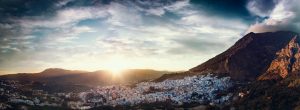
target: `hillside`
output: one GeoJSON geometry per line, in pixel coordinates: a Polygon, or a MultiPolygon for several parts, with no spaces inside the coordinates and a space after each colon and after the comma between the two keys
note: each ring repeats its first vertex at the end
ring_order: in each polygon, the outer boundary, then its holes
{"type": "Polygon", "coordinates": [[[266,110],[299,110],[300,108],[300,98],[299,100],[300,95],[299,90],[300,92],[300,77],[296,77],[295,76],[291,77],[287,77],[281,80],[258,80],[251,83],[243,87],[236,91],[236,94],[243,94],[243,97],[233,100],[231,105],[230,106],[235,108],[239,110],[243,110],[251,108],[251,109],[255,110],[259,109],[266,110]]]}

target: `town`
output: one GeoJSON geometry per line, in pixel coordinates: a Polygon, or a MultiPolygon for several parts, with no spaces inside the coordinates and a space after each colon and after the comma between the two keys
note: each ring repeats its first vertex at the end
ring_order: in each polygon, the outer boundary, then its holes
{"type": "Polygon", "coordinates": [[[234,85],[230,78],[231,77],[218,77],[210,75],[199,75],[197,76],[192,76],[186,77],[182,79],[176,79],[172,80],[168,79],[164,81],[160,82],[141,82],[131,86],[127,85],[114,85],[108,86],[96,87],[87,91],[79,92],[53,93],[48,93],[47,91],[30,89],[26,90],[24,88],[25,86],[21,84],[17,81],[13,81],[9,80],[1,81],[0,92],[0,109],[12,109],[17,105],[20,107],[40,107],[53,107],[73,109],[90,109],[95,107],[108,106],[133,106],[145,103],[168,102],[175,106],[179,106],[186,103],[195,103],[202,104],[219,105],[223,105],[230,102],[233,95],[230,90],[234,85]]]}

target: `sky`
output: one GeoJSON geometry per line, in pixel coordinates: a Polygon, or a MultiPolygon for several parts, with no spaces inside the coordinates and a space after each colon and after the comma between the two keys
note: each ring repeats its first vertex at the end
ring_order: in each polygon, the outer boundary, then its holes
{"type": "Polygon", "coordinates": [[[92,71],[106,69],[122,68],[123,69],[133,68],[177,71],[186,70],[198,65],[224,51],[232,45],[245,34],[249,32],[265,32],[283,30],[299,32],[300,24],[300,0],[0,0],[0,74],[5,74],[25,72],[38,72],[48,68],[62,68],[76,70],[87,70],[92,71]]]}

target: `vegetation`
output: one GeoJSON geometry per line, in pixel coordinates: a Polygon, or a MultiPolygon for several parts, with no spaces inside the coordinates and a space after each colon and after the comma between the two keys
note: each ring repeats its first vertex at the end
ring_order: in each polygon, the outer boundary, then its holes
{"type": "Polygon", "coordinates": [[[248,91],[250,93],[243,98],[242,98],[233,102],[232,106],[236,107],[238,109],[249,109],[256,110],[260,109],[273,110],[291,110],[300,107],[300,99],[299,101],[300,93],[300,78],[296,77],[290,77],[285,79],[279,80],[272,80],[260,81],[256,81],[249,85],[244,88],[241,89],[237,92],[248,91]]]}

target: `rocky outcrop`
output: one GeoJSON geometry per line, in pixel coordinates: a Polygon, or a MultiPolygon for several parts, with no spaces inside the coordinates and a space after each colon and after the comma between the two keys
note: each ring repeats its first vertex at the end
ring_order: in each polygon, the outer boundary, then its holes
{"type": "Polygon", "coordinates": [[[236,80],[244,80],[267,79],[274,79],[283,78],[289,75],[297,75],[300,69],[299,50],[299,37],[297,33],[286,31],[277,31],[279,32],[255,33],[250,33],[245,36],[234,44],[234,45],[224,52],[211,59],[204,63],[189,70],[190,73],[199,73],[201,74],[212,73],[216,75],[221,75],[230,76],[236,80]]]}
{"type": "Polygon", "coordinates": [[[276,54],[276,58],[273,60],[268,69],[265,73],[258,78],[260,80],[279,79],[285,78],[289,76],[293,76],[298,74],[300,69],[300,55],[299,40],[299,36],[295,36],[286,46],[278,52],[276,54]]]}

